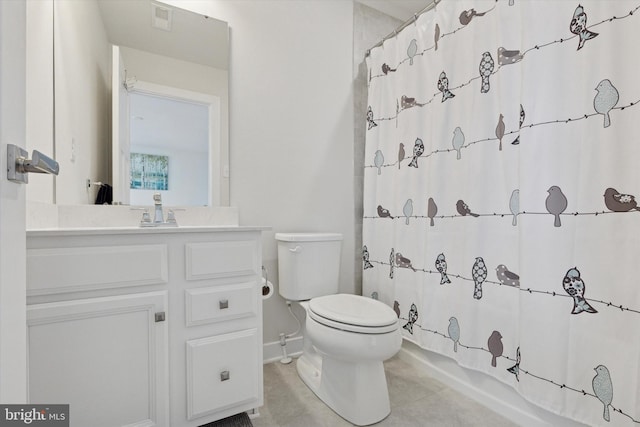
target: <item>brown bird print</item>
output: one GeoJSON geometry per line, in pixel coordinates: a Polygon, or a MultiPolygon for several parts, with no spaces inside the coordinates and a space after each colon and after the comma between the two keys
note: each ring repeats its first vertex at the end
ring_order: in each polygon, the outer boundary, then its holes
{"type": "Polygon", "coordinates": [[[505,133],[505,125],[503,119],[504,118],[503,114],[499,114],[499,119],[495,130],[495,134],[496,136],[499,140],[499,151],[502,151],[502,139],[505,133]]]}
{"type": "Polygon", "coordinates": [[[393,302],[395,303],[394,304],[393,309],[399,318],[401,313],[399,303],[397,300],[393,302]]]}
{"type": "Polygon", "coordinates": [[[434,198],[429,198],[428,201],[428,210],[427,215],[429,219],[430,217],[430,226],[434,226],[434,218],[438,211],[437,205],[433,199],[434,198]]]}
{"type": "Polygon", "coordinates": [[[377,212],[379,217],[384,218],[388,218],[392,219],[394,218],[386,208],[384,208],[380,205],[378,205],[377,208],[377,212]]]}
{"type": "Polygon", "coordinates": [[[508,50],[503,47],[499,47],[497,51],[497,57],[499,66],[513,64],[520,61],[523,57],[519,50],[508,50]]]}
{"type": "Polygon", "coordinates": [[[398,159],[398,169],[400,169],[401,164],[402,160],[404,160],[406,155],[403,142],[399,144],[398,159]]]}
{"type": "Polygon", "coordinates": [[[615,212],[627,212],[632,210],[639,211],[640,209],[637,205],[637,201],[633,195],[619,193],[618,191],[613,188],[606,188],[604,196],[604,201],[606,206],[610,211],[615,212]]]}
{"type": "Polygon", "coordinates": [[[497,331],[493,331],[491,335],[488,340],[488,347],[489,351],[492,355],[491,366],[496,368],[497,364],[497,357],[502,356],[503,352],[503,344],[501,340],[503,336],[497,331]]]}
{"type": "Polygon", "coordinates": [[[395,256],[396,265],[400,268],[409,268],[416,273],[416,269],[411,265],[411,261],[407,258],[406,258],[399,252],[397,252],[395,256]]]}
{"type": "Polygon", "coordinates": [[[475,9],[468,9],[470,10],[463,11],[459,16],[459,22],[463,25],[465,26],[469,24],[473,18],[477,16],[479,17],[484,16],[486,12],[480,13],[476,12],[475,9]]]}
{"type": "Polygon", "coordinates": [[[434,50],[437,51],[438,49],[438,42],[440,38],[440,28],[438,24],[436,23],[435,27],[434,36],[434,42],[435,46],[434,50]]]}

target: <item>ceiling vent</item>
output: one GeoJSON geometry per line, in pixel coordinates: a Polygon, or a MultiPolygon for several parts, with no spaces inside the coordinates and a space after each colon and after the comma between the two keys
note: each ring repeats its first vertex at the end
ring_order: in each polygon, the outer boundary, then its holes
{"type": "Polygon", "coordinates": [[[167,31],[171,31],[172,17],[172,9],[158,4],[152,3],[151,11],[152,27],[163,30],[167,31]]]}

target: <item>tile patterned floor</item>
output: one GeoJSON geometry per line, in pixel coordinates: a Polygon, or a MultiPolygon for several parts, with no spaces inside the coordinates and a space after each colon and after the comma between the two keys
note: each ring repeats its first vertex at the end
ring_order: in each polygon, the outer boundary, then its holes
{"type": "MultiPolygon", "coordinates": [[[[390,395],[391,415],[374,426],[379,427],[422,427],[426,426],[465,427],[511,427],[517,425],[423,373],[418,371],[397,356],[385,362],[385,367],[390,395]]],[[[253,419],[254,427],[349,427],[353,425],[341,418],[319,400],[298,377],[294,362],[286,366],[277,362],[264,365],[264,386],[265,404],[260,410],[260,417],[253,419]]]]}

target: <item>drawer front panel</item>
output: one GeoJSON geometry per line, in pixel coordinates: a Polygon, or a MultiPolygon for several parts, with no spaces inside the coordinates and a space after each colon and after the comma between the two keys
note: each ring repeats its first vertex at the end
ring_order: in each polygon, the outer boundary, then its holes
{"type": "Polygon", "coordinates": [[[253,282],[245,282],[240,284],[190,289],[185,291],[186,325],[193,326],[253,316],[257,316],[258,293],[256,284],[253,282]]]}
{"type": "Polygon", "coordinates": [[[192,280],[213,279],[217,278],[259,274],[261,269],[258,263],[258,253],[256,240],[241,240],[239,241],[228,241],[197,243],[191,243],[186,245],[186,280],[192,280]]]}
{"type": "Polygon", "coordinates": [[[127,246],[84,247],[72,248],[27,249],[27,296],[41,295],[143,285],[164,284],[168,283],[168,262],[166,245],[133,245],[127,246]]]}
{"type": "Polygon", "coordinates": [[[235,406],[259,401],[259,374],[258,369],[261,365],[261,361],[256,360],[256,348],[262,344],[258,342],[258,332],[255,328],[233,333],[187,341],[187,416],[189,420],[211,414],[235,406]]]}

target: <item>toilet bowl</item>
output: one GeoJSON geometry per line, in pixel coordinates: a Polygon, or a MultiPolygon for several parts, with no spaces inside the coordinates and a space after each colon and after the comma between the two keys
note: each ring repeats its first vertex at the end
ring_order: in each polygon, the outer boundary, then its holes
{"type": "Polygon", "coordinates": [[[299,377],[318,397],[338,414],[351,423],[362,426],[373,424],[382,420],[391,412],[383,361],[399,352],[402,340],[396,313],[388,306],[376,300],[356,295],[338,293],[341,235],[336,233],[276,233],[275,237],[278,242],[279,294],[288,301],[298,302],[305,309],[306,317],[302,327],[303,351],[296,364],[299,377]]]}
{"type": "Polygon", "coordinates": [[[382,421],[391,411],[383,361],[398,353],[402,341],[396,314],[387,306],[375,300],[355,295],[338,294],[315,298],[303,305],[307,313],[304,338],[305,342],[303,354],[297,360],[297,371],[302,380],[316,395],[339,415],[353,424],[363,426],[382,421]]]}

